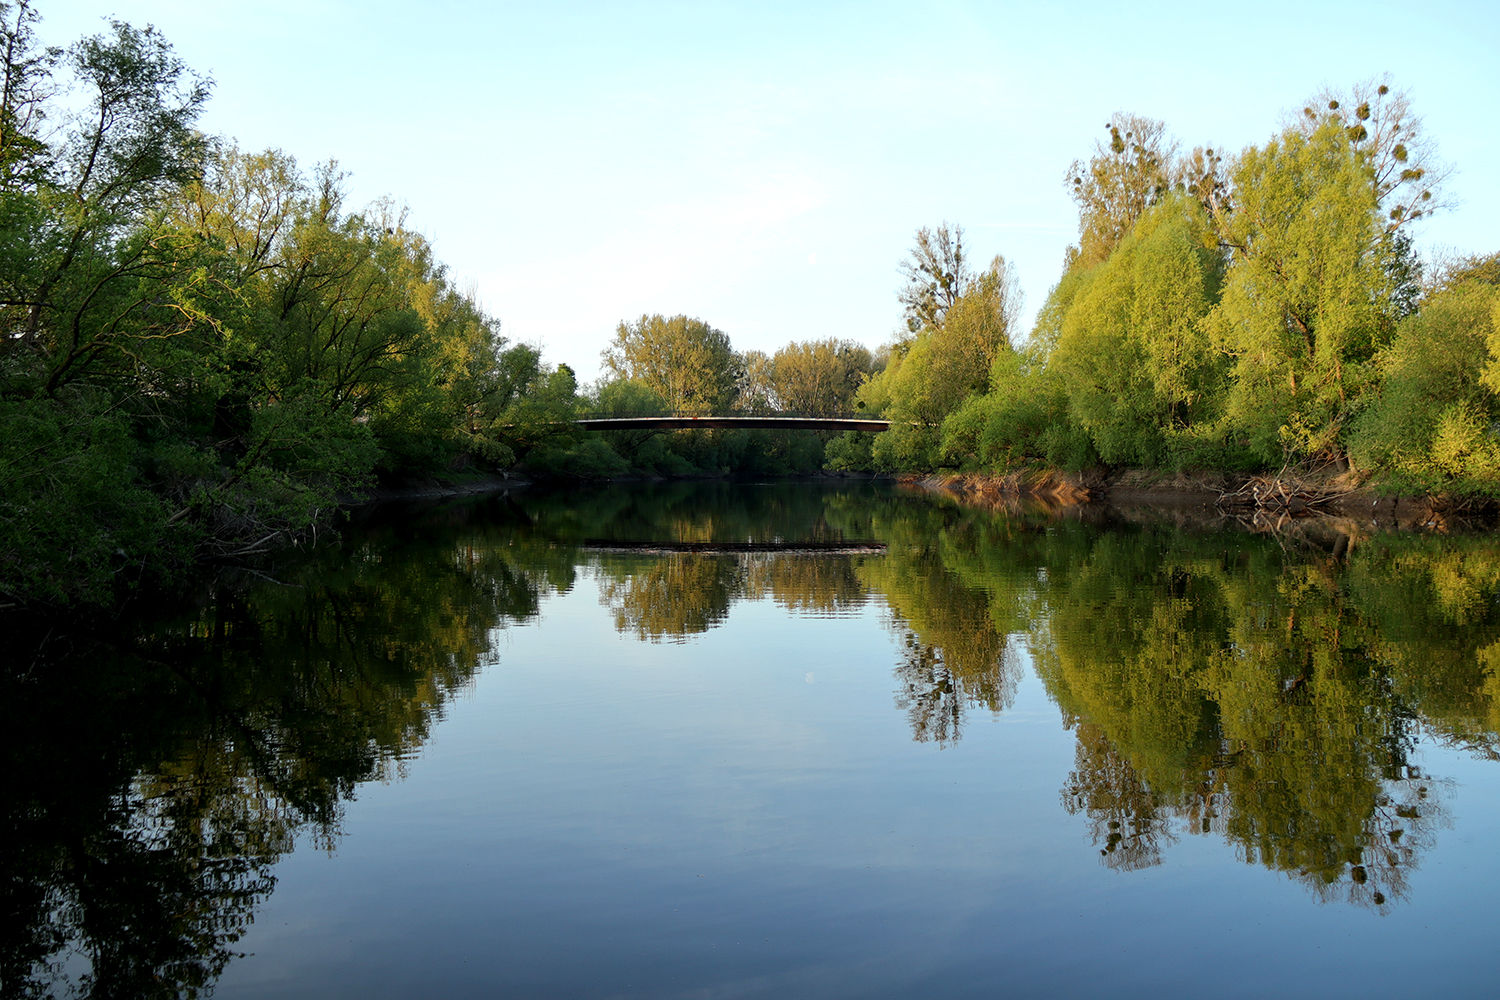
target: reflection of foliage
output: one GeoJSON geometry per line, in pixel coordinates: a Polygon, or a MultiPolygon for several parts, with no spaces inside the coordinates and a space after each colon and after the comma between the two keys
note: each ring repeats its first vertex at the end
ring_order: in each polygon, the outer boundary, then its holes
{"type": "Polygon", "coordinates": [[[202,705],[183,705],[182,685],[169,671],[151,663],[112,660],[103,650],[88,649],[90,664],[34,672],[27,678],[5,675],[3,705],[8,757],[3,800],[8,846],[3,858],[5,894],[0,974],[8,996],[43,996],[69,992],[68,975],[83,957],[88,963],[71,988],[86,996],[194,996],[223,970],[258,901],[272,888],[268,865],[289,846],[287,823],[258,802],[253,777],[227,783],[216,766],[195,771],[183,747],[203,720],[202,705]]]}
{"type": "Polygon", "coordinates": [[[838,616],[864,604],[868,595],[856,569],[859,560],[848,556],[832,555],[779,554],[773,557],[752,557],[746,560],[746,594],[753,599],[768,595],[785,608],[805,615],[838,616]]]}
{"type": "Polygon", "coordinates": [[[1411,537],[1330,540],[1325,549],[1305,535],[1301,551],[1238,533],[1187,533],[1161,526],[1099,532],[1060,523],[1051,534],[986,535],[997,551],[973,550],[962,564],[970,580],[980,564],[990,569],[993,593],[1007,600],[1031,587],[1029,641],[1039,676],[1069,716],[1078,719],[1079,763],[1063,795],[1070,809],[1088,814],[1107,864],[1126,869],[1154,863],[1175,822],[1184,832],[1221,834],[1248,860],[1287,873],[1321,897],[1378,906],[1405,896],[1408,870],[1445,817],[1434,780],[1418,775],[1410,760],[1420,726],[1492,755],[1497,743],[1481,657],[1500,629],[1493,598],[1500,586],[1483,540],[1450,540],[1441,551],[1418,554],[1435,543],[1411,537]]]}
{"type": "Polygon", "coordinates": [[[895,671],[899,686],[896,697],[896,705],[907,712],[914,739],[919,742],[933,741],[941,745],[961,739],[965,708],[972,702],[980,701],[982,697],[965,685],[969,678],[963,669],[950,666],[943,649],[923,643],[917,633],[907,630],[902,637],[901,656],[895,671]]]}
{"type": "Polygon", "coordinates": [[[861,564],[861,578],[887,601],[894,630],[902,637],[903,653],[897,669],[897,705],[908,712],[915,740],[945,742],[961,738],[964,708],[976,704],[998,713],[1011,703],[1021,675],[1021,664],[990,617],[990,596],[948,569],[944,558],[956,539],[966,537],[967,519],[953,520],[951,509],[884,504],[875,517],[877,532],[888,545],[887,557],[861,564]]]}
{"type": "Polygon", "coordinates": [[[1077,736],[1077,764],[1062,793],[1067,809],[1087,816],[1104,864],[1122,871],[1154,865],[1181,833],[1223,836],[1244,859],[1285,873],[1319,897],[1381,908],[1407,895],[1409,871],[1446,821],[1441,782],[1415,769],[1413,754],[1420,733],[1493,760],[1500,756],[1500,550],[1486,539],[1365,534],[1351,523],[1315,525],[1273,537],[1249,535],[1231,525],[1184,530],[1164,522],[1096,524],[1097,511],[1064,516],[1003,509],[989,511],[897,495],[864,507],[874,537],[889,545],[887,556],[860,564],[860,577],[886,598],[903,643],[898,702],[909,712],[917,739],[955,740],[968,704],[1006,704],[1005,635],[1017,635],[1077,736]]]}
{"type": "MultiPolygon", "coordinates": [[[[872,491],[868,484],[855,484],[837,489],[769,490],[764,487],[721,483],[664,483],[636,488],[570,492],[565,498],[538,494],[527,503],[538,529],[560,539],[608,543],[675,542],[834,542],[870,539],[867,525],[834,521],[835,512],[858,504],[872,491]]],[[[734,599],[771,597],[785,607],[812,614],[839,614],[864,602],[866,590],[855,569],[862,557],[793,553],[738,556],[678,554],[660,557],[598,555],[602,603],[613,609],[617,628],[653,641],[702,633],[724,620],[734,599]]]]}
{"type": "Polygon", "coordinates": [[[1106,514],[976,510],[860,484],[773,490],[719,483],[669,484],[376,511],[360,519],[358,545],[277,571],[288,586],[261,586],[210,601],[188,619],[134,630],[127,640],[80,642],[73,653],[0,674],[0,718],[10,743],[0,798],[10,849],[0,860],[1,977],[7,995],[172,996],[207,992],[272,884],[271,868],[299,837],[335,838],[343,804],[361,782],[392,775],[426,742],[445,705],[492,656],[496,624],[536,617],[544,594],[573,587],[583,541],[883,541],[885,555],[628,555],[603,551],[585,557],[621,629],[651,641],[695,635],[722,622],[736,598],[770,598],[800,614],[842,614],[879,594],[901,647],[895,678],[916,739],[944,743],[959,739],[968,710],[1002,710],[1014,699],[1023,648],[1076,736],[1076,762],[1063,790],[1064,807],[1086,820],[1104,865],[1125,872],[1155,865],[1182,835],[1222,837],[1242,859],[1288,875],[1320,899],[1383,908],[1408,895],[1410,875],[1447,819],[1444,782],[1414,766],[1418,738],[1433,738],[1493,760],[1500,757],[1500,548],[1484,538],[1366,535],[1351,526],[1275,537],[1109,520],[1106,514]]]}
{"type": "Polygon", "coordinates": [[[616,629],[650,641],[680,641],[690,635],[703,633],[725,621],[735,598],[757,600],[768,596],[784,607],[806,614],[833,616],[863,603],[866,594],[855,569],[856,557],[789,552],[746,554],[674,554],[645,558],[614,555],[600,559],[601,602],[612,610],[616,629]]]}
{"type": "Polygon", "coordinates": [[[601,580],[601,602],[612,609],[616,630],[633,633],[643,640],[660,641],[665,637],[680,642],[687,636],[704,632],[718,624],[727,616],[731,601],[740,591],[740,561],[732,557],[678,554],[650,559],[644,566],[619,563],[611,559],[605,570],[625,571],[619,578],[601,580]]]}
{"type": "Polygon", "coordinates": [[[140,629],[128,640],[82,639],[64,660],[49,646],[27,673],[0,673],[0,715],[9,741],[2,802],[10,849],[4,854],[3,951],[0,964],[6,995],[193,996],[208,992],[274,881],[269,870],[305,830],[326,843],[336,836],[342,803],[360,782],[386,777],[423,744],[446,703],[491,656],[490,635],[498,623],[535,616],[542,590],[572,581],[547,546],[536,547],[497,518],[459,535],[432,529],[445,515],[369,525],[363,545],[287,570],[288,586],[265,586],[215,599],[189,620],[140,629]]]}
{"type": "Polygon", "coordinates": [[[1161,847],[1176,841],[1168,827],[1168,817],[1150,786],[1095,725],[1079,721],[1076,725],[1076,768],[1070,775],[1062,796],[1064,806],[1071,815],[1082,811],[1090,818],[1092,838],[1106,866],[1123,871],[1133,871],[1161,864],[1161,847]]]}

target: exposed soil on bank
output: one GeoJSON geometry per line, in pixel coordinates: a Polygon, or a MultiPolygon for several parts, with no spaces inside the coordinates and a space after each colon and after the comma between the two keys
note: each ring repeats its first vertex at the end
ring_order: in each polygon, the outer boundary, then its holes
{"type": "Polygon", "coordinates": [[[974,473],[899,477],[903,485],[950,495],[964,502],[1000,506],[1028,504],[1052,507],[1099,504],[1120,508],[1150,508],[1166,512],[1178,511],[1194,520],[1225,517],[1244,521],[1277,520],[1322,517],[1358,522],[1374,528],[1389,527],[1442,530],[1445,526],[1493,524],[1493,512],[1466,509],[1427,495],[1390,495],[1373,489],[1365,474],[1329,468],[1323,471],[1284,471],[1275,475],[1210,472],[1171,473],[1146,470],[1088,470],[1077,474],[1037,469],[1000,475],[974,473]]]}

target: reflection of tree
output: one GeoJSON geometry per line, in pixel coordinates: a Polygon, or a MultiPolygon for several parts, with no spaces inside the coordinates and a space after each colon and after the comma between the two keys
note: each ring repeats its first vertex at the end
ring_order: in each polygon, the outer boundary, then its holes
{"type": "Polygon", "coordinates": [[[297,820],[266,802],[263,780],[225,764],[221,748],[192,745],[215,724],[206,707],[167,665],[89,645],[79,663],[48,664],[25,680],[7,674],[1,706],[8,743],[3,808],[8,850],[3,855],[5,946],[0,973],[8,995],[166,996],[191,995],[208,987],[222,970],[259,901],[271,889],[270,865],[289,845],[297,820]],[[76,975],[80,957],[87,971],[76,975]]]}
{"type": "Polygon", "coordinates": [[[612,555],[601,558],[601,602],[612,610],[616,629],[649,641],[678,640],[704,632],[724,622],[735,599],[758,600],[769,596],[783,606],[806,614],[839,615],[865,602],[865,591],[854,570],[855,557],[836,554],[783,553],[729,554],[675,553],[644,558],[612,555]]]}
{"type": "Polygon", "coordinates": [[[965,522],[953,523],[949,509],[890,502],[877,506],[873,526],[878,538],[888,544],[886,556],[858,563],[859,577],[886,601],[892,628],[903,643],[897,669],[897,705],[908,713],[914,740],[944,743],[961,739],[965,709],[976,705],[997,713],[1011,704],[1022,673],[1021,664],[1003,632],[997,630],[991,616],[991,595],[948,569],[943,556],[955,540],[951,533],[965,522]]]}
{"type": "MultiPolygon", "coordinates": [[[[1174,829],[1224,836],[1246,860],[1284,872],[1324,898],[1380,907],[1406,895],[1408,871],[1445,817],[1436,782],[1415,776],[1409,761],[1424,704],[1411,696],[1426,689],[1444,696],[1428,700],[1441,717],[1483,718],[1474,635],[1466,651],[1418,662],[1417,649],[1450,643],[1455,631],[1432,612],[1443,605],[1404,587],[1370,583],[1363,577],[1399,564],[1372,547],[1368,566],[1328,558],[1323,551],[1287,552],[1270,540],[1168,532],[1134,538],[1115,530],[1027,575],[1043,579],[1041,621],[1029,631],[1037,671],[1066,713],[1078,719],[1078,765],[1062,794],[1070,809],[1089,815],[1106,863],[1125,870],[1154,862],[1174,829]],[[1469,705],[1456,713],[1453,702],[1466,686],[1469,705]],[[1387,615],[1405,620],[1399,631],[1380,624],[1387,615]],[[1412,621],[1426,617],[1419,635],[1409,634],[1412,621]]],[[[1479,635],[1500,633],[1497,617],[1479,635]]],[[[1474,738],[1494,747],[1494,730],[1474,738]]]]}
{"type": "Polygon", "coordinates": [[[360,782],[386,776],[424,742],[445,704],[490,657],[490,636],[497,624],[535,614],[540,593],[558,570],[547,551],[494,526],[468,531],[456,544],[450,534],[423,530],[420,520],[369,528],[362,546],[286,570],[287,586],[265,586],[213,600],[190,619],[146,627],[121,639],[80,639],[66,656],[54,641],[28,673],[0,673],[0,717],[8,742],[0,799],[8,850],[0,857],[1,980],[5,995],[192,996],[209,992],[273,882],[271,867],[307,831],[325,842],[336,835],[342,804],[360,782]]]}
{"type": "Polygon", "coordinates": [[[964,711],[970,699],[964,689],[963,676],[949,669],[943,658],[943,650],[922,643],[916,634],[908,631],[903,636],[901,657],[896,668],[898,686],[896,705],[907,712],[914,739],[919,742],[934,741],[941,745],[961,738],[964,711]]]}
{"type": "Polygon", "coordinates": [[[1363,534],[1353,523],[1309,524],[1267,535],[1086,511],[1063,517],[1001,506],[984,510],[947,501],[918,503],[898,495],[865,506],[874,537],[890,546],[886,558],[861,564],[861,578],[886,597],[904,640],[899,699],[919,739],[951,740],[962,729],[964,662],[982,663],[1005,633],[1021,635],[1038,674],[1077,732],[1077,764],[1062,792],[1066,808],[1087,818],[1104,864],[1125,871],[1150,866],[1184,833],[1224,837],[1245,860],[1285,873],[1321,898],[1381,908],[1406,896],[1410,871],[1446,819],[1441,782],[1412,769],[1417,733],[1500,760],[1500,550],[1486,539],[1363,534]]]}
{"type": "Polygon", "coordinates": [[[1076,741],[1076,769],[1070,774],[1062,795],[1063,805],[1071,815],[1082,812],[1090,819],[1092,838],[1106,866],[1123,871],[1133,871],[1161,864],[1161,848],[1176,841],[1169,828],[1170,812],[1164,808],[1148,784],[1097,727],[1079,720],[1075,725],[1076,741]]]}
{"type": "MultiPolygon", "coordinates": [[[[839,515],[860,507],[873,492],[869,484],[787,490],[723,483],[668,483],[567,495],[565,503],[542,493],[527,501],[538,527],[571,540],[644,544],[652,542],[722,542],[831,543],[867,541],[872,537],[866,524],[839,515]]],[[[734,600],[772,598],[783,606],[809,615],[840,615],[864,603],[867,591],[856,570],[861,557],[790,552],[747,555],[677,554],[643,557],[608,553],[598,557],[602,603],[611,609],[618,629],[649,641],[676,640],[704,632],[724,621],[734,600]]]]}
{"type": "Polygon", "coordinates": [[[603,566],[611,576],[601,579],[601,603],[611,609],[617,631],[635,633],[639,639],[659,642],[665,639],[681,641],[688,636],[705,632],[726,618],[732,601],[744,590],[740,559],[733,556],[693,554],[671,554],[645,560],[605,560],[603,566]]]}
{"type": "Polygon", "coordinates": [[[754,599],[769,595],[781,606],[804,615],[838,616],[864,605],[867,599],[867,591],[856,570],[856,558],[845,555],[797,554],[751,557],[745,561],[746,579],[746,596],[754,599]]]}

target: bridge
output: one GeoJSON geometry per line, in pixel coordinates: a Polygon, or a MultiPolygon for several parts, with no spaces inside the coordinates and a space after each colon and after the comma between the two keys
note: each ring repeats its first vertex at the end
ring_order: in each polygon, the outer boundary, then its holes
{"type": "Polygon", "coordinates": [[[891,424],[889,420],[857,417],[832,417],[801,415],[695,415],[668,414],[662,415],[604,416],[583,416],[575,420],[576,425],[593,430],[755,429],[856,431],[873,433],[887,430],[891,424]]]}

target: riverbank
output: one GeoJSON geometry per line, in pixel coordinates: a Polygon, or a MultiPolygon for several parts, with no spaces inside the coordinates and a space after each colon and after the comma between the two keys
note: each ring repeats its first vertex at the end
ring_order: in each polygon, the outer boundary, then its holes
{"type": "Polygon", "coordinates": [[[822,470],[811,474],[772,476],[748,476],[740,474],[673,476],[648,475],[624,476],[596,479],[569,477],[534,477],[506,472],[435,475],[397,483],[389,483],[339,498],[347,508],[392,501],[480,495],[531,486],[553,488],[619,483],[660,482],[729,482],[774,480],[792,482],[893,480],[899,477],[886,473],[822,470]]]}
{"type": "MultiPolygon", "coordinates": [[[[826,471],[810,476],[776,477],[795,480],[892,479],[900,484],[973,502],[1030,502],[1059,507],[1095,503],[1124,507],[1149,507],[1222,514],[1323,515],[1423,527],[1454,517],[1485,514],[1426,494],[1396,495],[1377,491],[1364,473],[1335,470],[1251,474],[1215,471],[1172,472],[1132,469],[1093,471],[1028,470],[1001,474],[986,473],[888,474],[826,471]]],[[[444,474],[374,487],[360,495],[342,498],[349,508],[394,501],[483,495],[532,486],[580,485],[575,481],[540,480],[510,472],[444,474]]],[[[667,481],[667,477],[626,477],[606,482],[667,481]]],[[[686,478],[698,480],[732,480],[732,476],[686,478]]]]}
{"type": "Polygon", "coordinates": [[[1377,491],[1364,473],[1330,469],[1322,471],[1251,474],[1207,471],[1173,473],[1147,470],[1089,470],[1073,473],[1050,470],[1028,470],[1003,474],[959,473],[898,476],[901,484],[974,502],[1028,501],[1053,506],[1103,503],[1124,507],[1157,507],[1229,514],[1291,516],[1321,515],[1379,521],[1420,528],[1473,511],[1430,495],[1394,495],[1377,491]]]}
{"type": "Polygon", "coordinates": [[[346,507],[358,507],[390,501],[481,495],[533,485],[533,480],[525,476],[508,472],[489,472],[485,473],[461,473],[438,475],[381,484],[356,494],[341,496],[339,501],[346,507]]]}

